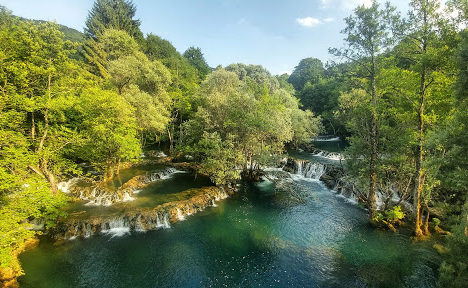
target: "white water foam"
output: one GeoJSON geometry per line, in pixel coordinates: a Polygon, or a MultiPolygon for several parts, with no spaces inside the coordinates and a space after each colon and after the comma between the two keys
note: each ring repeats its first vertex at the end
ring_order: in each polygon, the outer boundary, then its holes
{"type": "Polygon", "coordinates": [[[57,188],[63,192],[68,194],[69,192],[70,194],[70,188],[76,184],[79,180],[80,179],[79,177],[75,177],[66,181],[60,182],[57,184],[57,188]]]}
{"type": "Polygon", "coordinates": [[[124,202],[129,202],[135,200],[135,198],[130,196],[131,195],[127,192],[125,192],[125,193],[122,200],[124,202]]]}
{"type": "Polygon", "coordinates": [[[316,138],[312,141],[319,142],[329,142],[340,141],[340,138],[339,137],[325,138],[320,138],[318,137],[316,138]]]}
{"type": "Polygon", "coordinates": [[[181,221],[185,220],[185,217],[179,208],[176,208],[177,212],[177,216],[179,221],[181,221]]]}
{"type": "Polygon", "coordinates": [[[130,229],[129,225],[126,225],[125,221],[122,219],[114,219],[107,223],[109,227],[108,229],[103,229],[102,232],[103,233],[111,236],[111,238],[117,237],[121,237],[125,235],[130,233],[130,229]]]}

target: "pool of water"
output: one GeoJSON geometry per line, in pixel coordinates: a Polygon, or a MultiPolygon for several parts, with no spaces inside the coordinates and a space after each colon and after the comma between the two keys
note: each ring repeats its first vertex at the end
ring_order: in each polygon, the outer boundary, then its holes
{"type": "Polygon", "coordinates": [[[338,137],[334,136],[330,136],[328,137],[319,137],[316,139],[312,141],[313,145],[317,148],[323,150],[331,152],[342,152],[348,145],[348,143],[338,137]]]}
{"type": "MultiPolygon", "coordinates": [[[[69,205],[66,209],[68,213],[74,217],[84,218],[94,216],[100,216],[111,215],[128,209],[149,207],[155,207],[158,205],[173,201],[184,200],[179,198],[179,193],[191,188],[199,188],[213,185],[208,177],[200,175],[196,176],[185,171],[176,171],[163,180],[157,180],[153,182],[133,195],[134,201],[116,203],[110,206],[101,206],[87,205],[88,201],[77,201],[69,205]]],[[[159,165],[145,167],[131,168],[123,170],[120,176],[109,183],[109,187],[116,189],[136,175],[143,175],[149,172],[161,171],[168,168],[168,166],[159,165]]]]}
{"type": "Polygon", "coordinates": [[[363,210],[338,197],[318,181],[285,178],[277,183],[266,181],[256,184],[243,183],[235,195],[200,213],[189,217],[184,221],[174,224],[171,228],[111,238],[103,235],[69,241],[59,247],[44,239],[37,248],[20,256],[26,275],[19,278],[20,287],[42,288],[47,287],[269,287],[435,287],[435,273],[439,260],[436,253],[425,243],[414,243],[405,235],[372,229],[367,223],[367,216],[363,210]]]}

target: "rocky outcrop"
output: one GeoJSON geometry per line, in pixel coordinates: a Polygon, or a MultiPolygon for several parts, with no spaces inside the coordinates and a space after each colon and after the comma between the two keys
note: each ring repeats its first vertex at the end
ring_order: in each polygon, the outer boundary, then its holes
{"type": "Polygon", "coordinates": [[[320,179],[327,187],[328,188],[332,190],[336,188],[339,183],[342,182],[343,178],[345,175],[343,168],[338,166],[328,165],[326,170],[324,174],[321,175],[320,179]]]}
{"type": "Polygon", "coordinates": [[[195,189],[190,189],[177,194],[178,201],[169,202],[152,208],[133,208],[121,211],[113,215],[109,215],[104,217],[92,217],[84,219],[78,216],[74,217],[73,215],[65,219],[62,219],[52,233],[57,240],[66,239],[72,239],[76,237],[87,237],[99,233],[126,233],[132,231],[145,231],[163,228],[169,228],[170,224],[184,219],[187,216],[201,211],[210,206],[214,206],[216,201],[226,198],[233,193],[232,189],[214,186],[195,189]]]}

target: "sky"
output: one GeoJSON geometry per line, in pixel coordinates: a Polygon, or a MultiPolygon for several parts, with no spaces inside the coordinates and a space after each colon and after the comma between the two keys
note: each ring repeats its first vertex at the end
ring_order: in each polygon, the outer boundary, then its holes
{"type": "MultiPolygon", "coordinates": [[[[141,29],[144,34],[152,33],[168,40],[182,53],[190,46],[200,47],[210,67],[221,65],[226,66],[232,63],[260,64],[274,74],[291,73],[300,60],[309,57],[320,58],[324,63],[335,58],[327,53],[329,47],[343,47],[343,35],[339,33],[345,26],[343,19],[352,13],[353,8],[359,5],[369,5],[372,0],[132,0],[138,9],[136,17],[142,21],[141,29]]],[[[6,6],[15,15],[27,18],[53,21],[83,31],[84,23],[94,0],[0,0],[0,5],[6,6]]],[[[392,4],[402,11],[407,11],[408,0],[390,0],[392,4]]]]}

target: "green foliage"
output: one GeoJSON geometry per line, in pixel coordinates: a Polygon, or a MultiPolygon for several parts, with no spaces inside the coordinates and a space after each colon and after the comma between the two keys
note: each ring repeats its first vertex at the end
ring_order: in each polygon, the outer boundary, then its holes
{"type": "Polygon", "coordinates": [[[202,80],[204,80],[206,76],[210,73],[211,69],[207,63],[200,48],[196,47],[190,47],[184,52],[183,56],[187,59],[190,64],[198,70],[199,78],[202,80]]]}
{"type": "Polygon", "coordinates": [[[401,206],[397,205],[399,206],[395,206],[391,209],[385,212],[385,217],[388,222],[393,223],[394,223],[401,220],[405,217],[405,213],[401,210],[401,206]]]}
{"type": "Polygon", "coordinates": [[[135,5],[129,0],[96,0],[86,20],[85,34],[88,38],[90,37],[96,39],[103,33],[105,29],[113,29],[126,31],[128,34],[136,39],[142,39],[143,35],[139,28],[141,21],[133,19],[135,17],[136,9],[135,5]]]}
{"type": "Polygon", "coordinates": [[[310,111],[303,111],[299,109],[298,102],[288,90],[279,88],[276,78],[271,76],[266,70],[258,66],[247,66],[240,63],[226,67],[232,72],[223,69],[219,69],[212,73],[201,85],[198,102],[198,109],[193,118],[184,124],[184,149],[187,153],[191,153],[202,162],[202,170],[214,172],[217,164],[221,172],[215,177],[217,183],[228,183],[239,178],[239,174],[242,170],[251,172],[268,163],[265,155],[273,155],[283,152],[284,144],[293,140],[297,143],[308,140],[319,131],[319,122],[310,111]],[[217,152],[220,147],[224,147],[228,150],[218,158],[211,152],[206,151],[213,148],[217,152]],[[224,168],[228,162],[232,162],[226,167],[236,167],[232,172],[226,173],[224,168]],[[270,91],[269,86],[275,89],[270,91]]]}
{"type": "Polygon", "coordinates": [[[131,160],[137,158],[141,153],[140,143],[137,137],[137,126],[134,114],[134,108],[121,96],[114,92],[97,88],[91,88],[84,91],[81,95],[76,107],[82,120],[81,125],[81,132],[84,140],[79,150],[81,158],[94,164],[106,171],[106,178],[112,177],[114,171],[121,161],[131,160]]]}
{"type": "Polygon", "coordinates": [[[18,261],[12,257],[11,252],[22,245],[24,241],[35,235],[36,231],[30,229],[34,226],[29,221],[36,220],[44,223],[46,228],[53,226],[57,217],[64,216],[64,212],[60,209],[66,204],[67,197],[61,193],[52,196],[50,188],[41,178],[30,177],[29,179],[23,179],[22,186],[15,190],[11,194],[0,197],[0,263],[3,268],[17,264],[12,262],[18,261]]]}
{"type": "Polygon", "coordinates": [[[324,76],[324,72],[325,72],[322,61],[316,58],[306,58],[301,60],[292,73],[289,78],[287,82],[291,83],[296,90],[300,91],[304,88],[306,84],[313,85],[319,83],[324,76]]]}
{"type": "Polygon", "coordinates": [[[204,158],[201,164],[200,172],[209,175],[212,181],[217,185],[226,185],[240,178],[238,167],[243,163],[243,156],[239,151],[235,149],[233,140],[230,134],[224,142],[216,132],[209,134],[205,132],[202,138],[195,148],[198,153],[204,154],[204,158]]]}
{"type": "Polygon", "coordinates": [[[401,206],[397,205],[399,206],[394,206],[390,209],[387,210],[382,213],[380,212],[376,212],[376,214],[373,220],[376,223],[382,223],[386,225],[387,225],[393,229],[395,229],[393,225],[400,223],[404,218],[406,216],[404,212],[401,210],[401,206]]]}
{"type": "Polygon", "coordinates": [[[444,260],[439,269],[439,274],[438,287],[449,287],[460,288],[465,287],[468,280],[468,260],[466,256],[466,251],[468,251],[468,202],[466,202],[463,209],[463,213],[459,215],[458,224],[454,227],[452,235],[448,236],[447,244],[448,252],[443,257],[444,260]]]}

